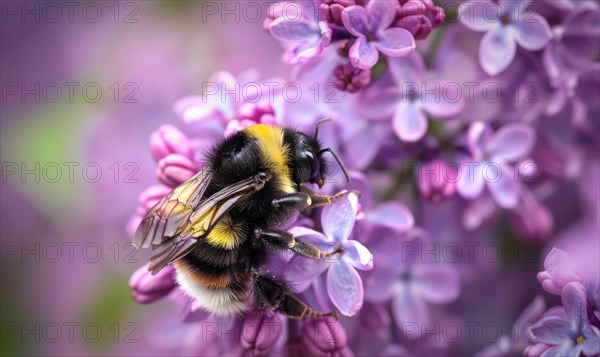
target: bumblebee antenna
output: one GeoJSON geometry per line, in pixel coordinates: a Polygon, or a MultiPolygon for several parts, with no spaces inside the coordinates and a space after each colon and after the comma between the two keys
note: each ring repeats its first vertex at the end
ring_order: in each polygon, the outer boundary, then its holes
{"type": "Polygon", "coordinates": [[[331,118],[323,118],[316,122],[315,130],[314,135],[314,139],[317,139],[318,137],[319,128],[321,124],[328,122],[332,120],[331,118]]]}
{"type": "Polygon", "coordinates": [[[350,183],[351,179],[348,171],[339,157],[331,148],[326,148],[321,150],[318,154],[320,155],[325,152],[328,152],[332,154],[332,155],[335,159],[342,170],[348,183],[350,183]]]}

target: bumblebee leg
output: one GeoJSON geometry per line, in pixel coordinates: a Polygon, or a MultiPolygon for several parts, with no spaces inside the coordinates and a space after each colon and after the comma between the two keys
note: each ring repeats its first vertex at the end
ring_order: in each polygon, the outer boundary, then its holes
{"type": "Polygon", "coordinates": [[[321,207],[326,206],[330,204],[334,201],[338,199],[342,198],[350,194],[350,193],[354,193],[360,196],[360,192],[355,190],[345,190],[338,193],[334,195],[321,195],[302,185],[301,192],[308,194],[312,202],[311,203],[310,207],[321,207]]]}
{"type": "Polygon", "coordinates": [[[290,318],[299,319],[311,317],[319,317],[334,316],[337,320],[337,312],[322,313],[314,310],[296,296],[290,288],[288,282],[282,278],[269,275],[260,275],[254,272],[254,292],[255,302],[258,308],[270,308],[285,315],[290,318]]]}
{"type": "Polygon", "coordinates": [[[324,252],[317,247],[301,240],[293,236],[291,233],[277,230],[264,230],[257,228],[254,232],[258,239],[263,239],[267,244],[276,248],[290,249],[296,253],[304,257],[314,259],[320,259],[329,257],[339,252],[342,246],[338,246],[333,252],[329,253],[324,252]]]}
{"type": "Polygon", "coordinates": [[[286,209],[290,210],[301,211],[311,206],[312,200],[309,194],[304,192],[296,192],[298,193],[293,193],[280,198],[274,199],[272,200],[272,204],[273,208],[278,209],[286,209]]]}

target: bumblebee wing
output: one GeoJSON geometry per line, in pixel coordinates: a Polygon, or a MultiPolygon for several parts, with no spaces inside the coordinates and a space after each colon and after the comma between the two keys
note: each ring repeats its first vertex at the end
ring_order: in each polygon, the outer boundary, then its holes
{"type": "MultiPolygon", "coordinates": [[[[164,236],[159,244],[152,244],[153,250],[149,270],[154,274],[161,270],[164,266],[181,258],[190,252],[196,242],[208,233],[225,214],[237,203],[245,199],[255,192],[261,189],[264,185],[264,181],[258,180],[254,176],[230,185],[208,197],[202,198],[189,214],[178,216],[178,219],[183,219],[186,221],[177,226],[174,235],[170,236],[164,236]]],[[[169,227],[167,223],[167,232],[169,227]]]]}
{"type": "Polygon", "coordinates": [[[201,171],[189,180],[179,186],[166,196],[161,199],[146,215],[138,227],[133,242],[134,246],[144,248],[148,248],[154,245],[162,243],[164,237],[171,237],[176,235],[179,230],[183,229],[194,209],[198,207],[202,197],[212,178],[212,173],[207,169],[201,171]]]}

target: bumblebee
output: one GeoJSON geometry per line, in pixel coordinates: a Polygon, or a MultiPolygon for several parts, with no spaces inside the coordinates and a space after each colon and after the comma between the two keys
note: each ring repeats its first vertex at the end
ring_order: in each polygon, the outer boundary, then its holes
{"type": "Polygon", "coordinates": [[[296,238],[288,232],[271,228],[290,219],[292,214],[309,208],[325,206],[349,192],[345,191],[333,196],[317,194],[303,184],[309,182],[323,186],[328,166],[322,155],[331,153],[350,182],[349,174],[337,154],[329,148],[323,148],[318,140],[319,125],[329,119],[318,121],[313,137],[293,129],[261,124],[250,126],[225,139],[213,148],[208,155],[206,167],[162,199],[148,212],[138,227],[133,242],[136,247],[153,248],[149,269],[154,275],[168,264],[173,264],[176,271],[176,279],[181,288],[207,310],[217,315],[228,315],[241,313],[251,307],[253,301],[256,308],[271,309],[293,318],[299,318],[335,315],[335,312],[323,313],[315,311],[295,295],[289,283],[282,277],[261,271],[271,252],[288,249],[306,258],[320,259],[339,252],[325,253],[313,245],[296,238]]]}

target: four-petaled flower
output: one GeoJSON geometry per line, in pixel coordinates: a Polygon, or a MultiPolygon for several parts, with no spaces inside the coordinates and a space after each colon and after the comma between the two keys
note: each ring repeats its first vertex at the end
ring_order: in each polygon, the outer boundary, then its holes
{"type": "Polygon", "coordinates": [[[538,341],[537,345],[530,346],[524,351],[529,355],[537,355],[539,351],[541,356],[572,356],[576,357],[581,355],[594,356],[600,354],[600,330],[589,323],[587,312],[587,305],[585,287],[579,283],[573,282],[566,285],[562,290],[561,297],[564,310],[543,318],[536,324],[529,329],[532,337],[538,341]]]}
{"type": "Polygon", "coordinates": [[[282,42],[289,44],[289,48],[285,55],[288,63],[293,64],[304,63],[317,56],[322,52],[323,48],[328,46],[331,41],[332,31],[327,22],[319,21],[312,1],[301,1],[299,2],[286,2],[273,4],[270,9],[270,16],[272,19],[268,24],[268,29],[271,35],[282,42]]]}
{"type": "MultiPolygon", "coordinates": [[[[325,251],[334,246],[340,251],[329,258],[319,262],[293,261],[289,266],[295,279],[302,279],[301,274],[309,284],[315,277],[328,270],[326,280],[328,294],[335,307],[344,315],[349,316],[356,314],[363,304],[364,289],[362,281],[356,269],[363,270],[371,270],[373,266],[373,257],[367,248],[359,242],[350,238],[355,222],[358,209],[358,199],[355,193],[351,193],[335,201],[330,205],[325,207],[321,215],[322,233],[303,227],[293,227],[289,232],[300,239],[314,243],[325,251]]],[[[302,284],[301,280],[293,283],[302,284]]],[[[304,284],[304,289],[309,285],[304,284]]],[[[298,285],[298,291],[302,289],[298,285]]]]}
{"type": "Polygon", "coordinates": [[[508,164],[525,159],[532,149],[535,141],[536,135],[532,128],[527,125],[518,123],[508,124],[500,128],[495,134],[490,126],[482,122],[474,122],[469,128],[467,134],[467,146],[471,157],[464,160],[461,165],[461,172],[457,186],[457,190],[464,198],[473,199],[480,196],[486,184],[497,204],[504,208],[512,208],[517,205],[520,194],[521,186],[516,182],[513,170],[508,164]]]}
{"type": "Polygon", "coordinates": [[[357,37],[349,51],[349,57],[352,64],[356,67],[364,69],[368,69],[372,67],[377,63],[379,56],[378,50],[389,57],[398,57],[405,56],[414,51],[416,47],[413,35],[408,31],[402,28],[396,27],[390,27],[394,19],[396,12],[396,6],[393,1],[385,0],[371,0],[365,7],[356,5],[347,7],[343,10],[341,15],[344,26],[351,34],[357,37]]]}
{"type": "Polygon", "coordinates": [[[374,89],[367,100],[373,110],[372,114],[375,118],[392,116],[392,126],[397,136],[403,141],[414,142],[422,139],[428,128],[427,114],[440,118],[448,118],[460,113],[465,103],[460,92],[460,88],[454,83],[426,78],[426,69],[422,57],[416,53],[403,58],[388,59],[389,69],[396,86],[382,90],[374,89]]]}
{"type": "Polygon", "coordinates": [[[544,17],[534,12],[525,12],[531,1],[527,0],[499,0],[498,4],[488,0],[470,0],[463,3],[459,9],[460,21],[467,27],[475,31],[486,32],[479,47],[479,57],[482,68],[490,75],[494,76],[505,70],[512,62],[516,53],[516,43],[526,50],[535,51],[543,49],[552,35],[550,27],[544,17]]]}

